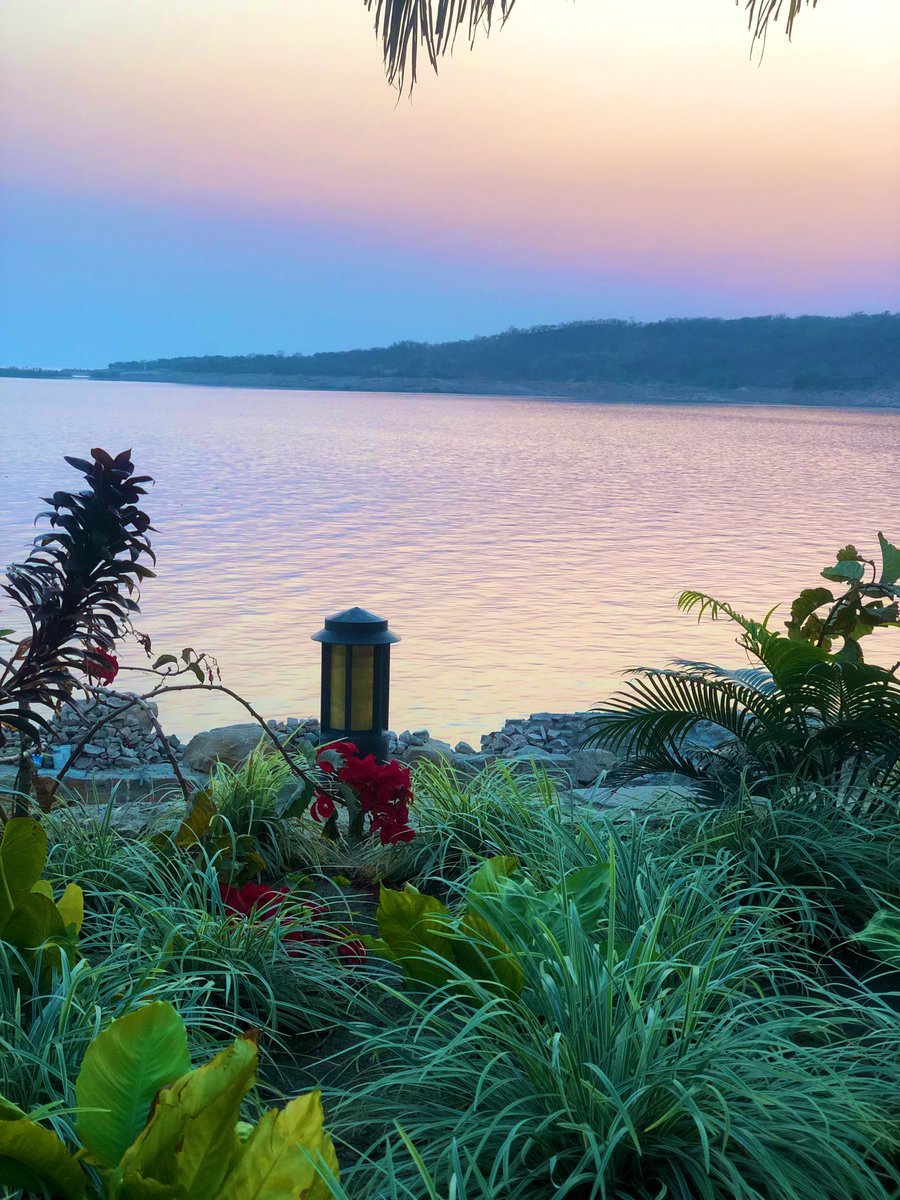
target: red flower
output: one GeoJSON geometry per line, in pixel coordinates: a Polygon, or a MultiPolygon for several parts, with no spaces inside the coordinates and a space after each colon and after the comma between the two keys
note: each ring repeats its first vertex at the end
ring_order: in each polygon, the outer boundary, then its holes
{"type": "Polygon", "coordinates": [[[317,793],[310,807],[310,814],[314,820],[323,822],[328,820],[334,814],[335,808],[333,800],[328,796],[322,793],[317,793]]]}
{"type": "Polygon", "coordinates": [[[119,664],[116,657],[98,646],[90,647],[91,659],[85,658],[82,663],[82,669],[91,681],[96,681],[105,686],[112,685],[119,671],[119,664]]]}
{"type": "Polygon", "coordinates": [[[260,917],[269,918],[274,917],[286,898],[290,893],[288,888],[273,888],[263,884],[249,882],[237,887],[220,883],[220,893],[225,909],[234,914],[246,916],[253,914],[260,917]]]}
{"type": "Polygon", "coordinates": [[[327,774],[337,773],[337,768],[331,760],[321,756],[326,752],[336,754],[345,759],[356,756],[358,752],[357,746],[350,741],[333,743],[320,747],[317,753],[317,764],[320,770],[327,774]]]}
{"type": "Polygon", "coordinates": [[[360,965],[366,961],[367,953],[364,943],[359,938],[350,938],[338,944],[337,951],[339,956],[346,965],[360,965]]]}

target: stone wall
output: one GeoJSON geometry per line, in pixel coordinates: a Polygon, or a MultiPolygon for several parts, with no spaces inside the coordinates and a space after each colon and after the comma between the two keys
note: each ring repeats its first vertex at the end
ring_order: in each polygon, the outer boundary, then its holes
{"type": "MultiPolygon", "coordinates": [[[[111,713],[121,711],[121,715],[109,720],[93,734],[79,757],[78,768],[84,770],[132,769],[141,766],[168,762],[149,715],[158,716],[158,706],[152,702],[146,702],[147,709],[137,704],[128,707],[135,694],[101,689],[97,695],[65,705],[53,722],[53,736],[48,741],[48,749],[66,745],[74,747],[79,744],[97,721],[111,713]]],[[[170,734],[167,739],[172,752],[178,758],[181,752],[179,738],[170,734]]]]}

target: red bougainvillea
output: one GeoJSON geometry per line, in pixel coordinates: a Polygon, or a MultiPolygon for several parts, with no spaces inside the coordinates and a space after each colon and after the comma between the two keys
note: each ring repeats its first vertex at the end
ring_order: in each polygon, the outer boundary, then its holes
{"type": "MultiPolygon", "coordinates": [[[[334,775],[338,781],[352,790],[359,804],[362,831],[379,837],[382,844],[394,844],[409,841],[415,836],[409,822],[409,808],[413,801],[409,768],[397,762],[379,763],[373,755],[359,757],[357,746],[350,742],[340,742],[321,748],[317,764],[324,773],[334,775]]],[[[314,797],[310,810],[314,819],[324,822],[333,816],[336,807],[333,798],[321,792],[314,797]]]]}
{"type": "Polygon", "coordinates": [[[92,659],[85,659],[83,663],[83,670],[90,680],[104,686],[110,686],[116,678],[119,671],[119,663],[116,657],[100,647],[96,646],[91,648],[92,659]]]}
{"type": "Polygon", "coordinates": [[[351,932],[322,922],[327,916],[327,909],[320,904],[296,897],[288,887],[249,882],[237,887],[220,883],[220,894],[226,912],[234,916],[246,917],[262,922],[273,920],[279,915],[286,900],[296,900],[309,912],[310,927],[289,929],[283,936],[284,943],[299,943],[316,946],[334,946],[342,960],[350,966],[365,961],[366,951],[362,941],[351,932]]]}

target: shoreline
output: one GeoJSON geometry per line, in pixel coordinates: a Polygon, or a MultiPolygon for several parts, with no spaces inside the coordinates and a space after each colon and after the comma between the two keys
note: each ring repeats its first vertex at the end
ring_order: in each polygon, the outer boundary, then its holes
{"type": "Polygon", "coordinates": [[[900,393],[885,389],[863,392],[833,390],[799,391],[795,389],[751,386],[734,388],[671,386],[657,383],[635,384],[576,384],[559,381],[527,381],[520,383],[480,379],[463,381],[416,378],[381,379],[372,377],[308,378],[251,375],[193,374],[174,372],[43,374],[0,370],[0,379],[33,380],[48,382],[119,383],[218,388],[238,391],[263,390],[282,392],[324,392],[402,395],[413,397],[457,397],[616,405],[759,407],[823,408],[864,411],[870,413],[900,411],[900,393]]]}

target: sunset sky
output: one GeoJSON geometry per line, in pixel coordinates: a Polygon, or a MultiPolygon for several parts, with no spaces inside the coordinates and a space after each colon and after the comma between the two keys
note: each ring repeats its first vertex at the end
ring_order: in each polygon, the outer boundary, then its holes
{"type": "Polygon", "coordinates": [[[900,2],[894,0],[824,0],[797,21],[792,44],[773,30],[762,62],[752,61],[744,17],[730,0],[520,0],[507,28],[470,51],[461,44],[436,78],[423,72],[413,98],[400,98],[385,82],[371,20],[360,0],[0,0],[0,364],[94,366],[116,359],[188,353],[294,352],[371,345],[407,338],[435,340],[578,318],[870,311],[900,308],[900,2]]]}

